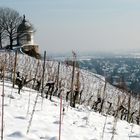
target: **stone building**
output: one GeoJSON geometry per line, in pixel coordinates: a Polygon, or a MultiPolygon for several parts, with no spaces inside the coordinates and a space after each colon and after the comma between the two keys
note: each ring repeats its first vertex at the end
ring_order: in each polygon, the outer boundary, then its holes
{"type": "Polygon", "coordinates": [[[34,57],[39,58],[40,56],[39,51],[39,47],[38,45],[34,43],[34,35],[35,31],[32,24],[28,21],[25,19],[25,15],[24,14],[23,19],[20,25],[18,26],[17,31],[17,46],[19,46],[20,50],[21,52],[22,50],[22,52],[34,57]]]}

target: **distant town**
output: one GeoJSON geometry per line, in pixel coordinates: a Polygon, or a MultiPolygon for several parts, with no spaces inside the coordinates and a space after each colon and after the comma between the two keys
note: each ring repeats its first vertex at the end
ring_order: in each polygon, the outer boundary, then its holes
{"type": "Polygon", "coordinates": [[[140,58],[136,58],[120,57],[113,57],[111,58],[94,58],[82,60],[79,61],[80,67],[84,69],[89,70],[92,72],[105,76],[108,82],[115,86],[120,86],[124,88],[129,91],[131,91],[134,93],[139,93],[140,89],[140,58]]]}

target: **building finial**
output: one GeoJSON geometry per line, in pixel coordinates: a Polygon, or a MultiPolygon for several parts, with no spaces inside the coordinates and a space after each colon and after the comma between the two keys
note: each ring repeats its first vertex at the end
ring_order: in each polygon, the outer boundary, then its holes
{"type": "Polygon", "coordinates": [[[23,21],[27,21],[25,19],[25,13],[23,16],[23,21]]]}

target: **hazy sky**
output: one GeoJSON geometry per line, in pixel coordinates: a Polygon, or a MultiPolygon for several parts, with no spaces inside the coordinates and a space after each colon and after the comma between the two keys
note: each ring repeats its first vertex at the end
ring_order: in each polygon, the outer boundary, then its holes
{"type": "Polygon", "coordinates": [[[70,52],[72,50],[79,52],[85,52],[106,51],[104,52],[117,51],[140,50],[140,0],[0,0],[0,6],[9,7],[16,9],[21,15],[25,14],[27,19],[31,21],[36,28],[35,41],[40,46],[40,50],[43,51],[45,50],[50,53],[70,52]]]}

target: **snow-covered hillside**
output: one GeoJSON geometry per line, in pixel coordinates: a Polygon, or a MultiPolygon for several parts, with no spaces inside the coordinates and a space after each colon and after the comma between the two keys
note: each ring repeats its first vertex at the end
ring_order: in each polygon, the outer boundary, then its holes
{"type": "MultiPolygon", "coordinates": [[[[122,91],[110,85],[109,83],[105,84],[104,77],[89,72],[81,69],[76,68],[75,72],[74,85],[75,87],[76,83],[76,78],[78,71],[80,74],[79,79],[80,91],[83,91],[80,103],[76,108],[69,107],[69,103],[66,103],[66,94],[71,88],[72,67],[62,62],[60,65],[59,74],[59,91],[63,97],[63,105],[65,109],[64,114],[62,117],[62,139],[86,140],[105,139],[111,139],[112,135],[113,128],[115,125],[116,120],[112,117],[108,115],[107,116],[104,114],[111,114],[114,112],[118,113],[117,117],[120,118],[122,114],[120,113],[128,113],[126,112],[122,112],[117,109],[122,106],[128,109],[128,105],[129,107],[130,116],[127,115],[127,117],[132,117],[134,124],[138,116],[140,105],[138,97],[131,96],[131,100],[129,93],[122,91]],[[102,114],[95,113],[91,108],[96,101],[98,97],[101,97],[104,101],[103,107],[101,113],[102,114]],[[112,104],[111,108],[108,103],[112,104]],[[130,106],[129,106],[128,101],[130,102],[130,106]],[[104,116],[100,115],[103,114],[104,116]]],[[[54,140],[58,138],[59,120],[59,107],[60,103],[59,98],[53,97],[53,102],[49,101],[50,100],[44,98],[43,105],[42,102],[42,98],[39,96],[33,121],[28,136],[26,133],[27,129],[29,128],[28,125],[35,100],[36,96],[41,94],[37,94],[37,92],[31,89],[23,88],[21,95],[17,94],[17,89],[11,89],[11,79],[13,76],[13,69],[15,56],[14,52],[6,52],[8,53],[0,52],[0,68],[3,68],[3,65],[5,65],[5,81],[9,81],[9,83],[6,82],[5,89],[5,97],[4,132],[6,140],[19,139],[31,139],[29,140],[43,139],[54,140]]],[[[26,55],[18,54],[17,59],[16,72],[19,71],[22,76],[28,75],[27,79],[31,79],[35,77],[38,80],[42,78],[43,65],[43,61],[32,58],[26,55]]],[[[127,122],[118,120],[117,127],[115,133],[115,140],[128,139],[140,139],[140,128],[136,125],[132,124],[128,124],[127,122]]],[[[56,81],[58,77],[58,61],[46,61],[44,79],[44,85],[49,81],[56,81]]],[[[33,81],[26,86],[31,87],[33,86],[33,81]]],[[[1,89],[2,92],[2,86],[1,89]]]]}
{"type": "MultiPolygon", "coordinates": [[[[103,112],[106,112],[108,106],[109,106],[108,102],[112,103],[112,110],[116,110],[117,102],[120,95],[120,102],[124,101],[123,102],[123,106],[127,108],[128,104],[129,96],[130,94],[126,92],[120,90],[107,83],[106,87],[104,92],[105,82],[104,77],[101,76],[81,69],[76,69],[76,73],[80,70],[80,90],[83,90],[82,95],[81,101],[83,104],[92,106],[99,96],[105,99],[104,105],[103,112]]],[[[28,79],[35,77],[37,78],[35,79],[41,79],[42,77],[43,65],[43,61],[35,59],[26,55],[18,54],[17,59],[17,64],[16,71],[20,71],[21,75],[28,75],[28,79]]],[[[66,63],[61,63],[60,67],[59,80],[60,89],[62,92],[63,96],[66,96],[66,93],[71,87],[72,67],[65,64],[66,63]]],[[[58,66],[58,62],[56,61],[46,61],[45,70],[44,81],[44,85],[48,81],[56,81],[57,77],[58,69],[57,71],[58,66]]],[[[0,56],[1,65],[3,62],[5,58],[6,60],[6,68],[7,72],[6,74],[7,78],[12,76],[12,71],[14,63],[15,54],[13,52],[3,53],[1,51],[0,56]]],[[[131,100],[131,105],[130,112],[132,112],[136,110],[139,110],[139,101],[137,97],[132,97],[131,100]]],[[[76,83],[76,74],[75,75],[74,84],[76,83]]]]}
{"type": "MultiPolygon", "coordinates": [[[[4,140],[37,140],[41,139],[48,140],[58,140],[59,130],[60,99],[56,97],[52,98],[53,102],[45,98],[42,105],[42,99],[40,93],[36,106],[35,111],[28,135],[26,132],[28,127],[36,97],[38,93],[31,89],[24,87],[20,96],[17,92],[18,88],[12,89],[11,86],[12,86],[10,82],[5,82],[5,86],[4,93],[5,91],[4,118],[4,140]]],[[[69,107],[67,103],[63,100],[63,106],[65,110],[62,114],[62,123],[61,140],[102,140],[100,139],[106,140],[110,140],[112,136],[113,126],[114,122],[114,118],[110,116],[103,116],[100,114],[96,113],[88,107],[79,104],[76,108],[69,107]],[[103,127],[105,130],[103,135],[103,127]]],[[[116,140],[129,140],[127,139],[136,140],[140,140],[140,126],[133,124],[129,124],[125,121],[118,120],[114,138],[116,140]]],[[[2,82],[0,82],[0,93],[2,93],[2,82]]],[[[1,117],[1,111],[0,115],[1,117]]],[[[0,109],[1,110],[1,105],[0,109]]]]}

